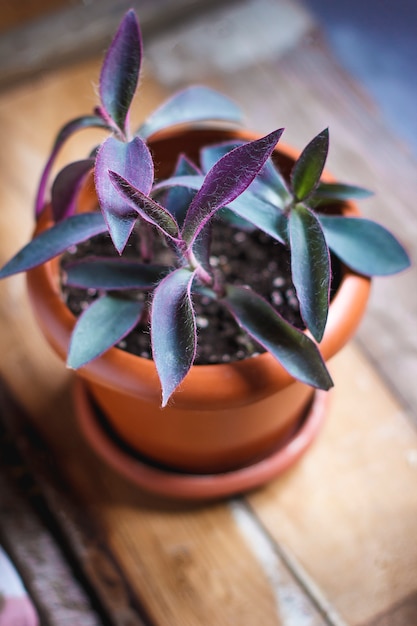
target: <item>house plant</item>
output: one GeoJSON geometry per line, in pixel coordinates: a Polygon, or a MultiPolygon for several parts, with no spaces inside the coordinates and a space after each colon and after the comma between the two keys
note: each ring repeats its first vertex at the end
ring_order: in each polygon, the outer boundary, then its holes
{"type": "Polygon", "coordinates": [[[235,123],[241,121],[238,109],[220,95],[199,87],[184,91],[165,104],[131,137],[128,130],[128,112],[137,83],[141,59],[140,33],[133,11],[124,18],[104,62],[100,82],[101,103],[92,116],[69,122],[59,135],[41,181],[36,206],[39,234],[1,270],[0,277],[29,270],[29,285],[37,314],[54,346],[62,355],[68,342],[66,332],[74,326],[67,362],[87,380],[86,386],[122,438],[133,420],[140,424],[136,441],[128,441],[152,459],[181,470],[228,472],[270,452],[273,447],[290,436],[311,400],[313,388],[329,389],[332,383],[317,343],[326,358],[345,342],[359,320],[350,321],[343,339],[333,340],[329,289],[336,289],[329,249],[352,270],[345,270],[331,308],[336,306],[345,285],[355,278],[364,297],[358,306],[356,296],[349,304],[362,312],[371,274],[393,273],[406,267],[409,259],[397,241],[380,225],[345,214],[355,210],[344,199],[366,195],[364,190],[334,183],[322,174],[328,150],[328,131],[321,132],[297,158],[275,147],[283,131],[278,130],[258,139],[240,130],[196,128],[178,129],[177,124],[217,119],[235,123]],[[212,251],[222,232],[243,234],[247,245],[256,239],[273,257],[278,249],[290,249],[290,267],[300,312],[299,328],[287,322],[267,300],[248,287],[245,273],[232,279],[219,255],[213,259],[212,251]],[[234,333],[245,347],[244,355],[220,353],[233,361],[231,365],[193,364],[203,331],[200,312],[214,309],[224,311],[244,329],[234,333]],[[65,286],[94,290],[92,303],[76,322],[61,300],[64,321],[54,322],[49,306],[58,299],[50,276],[60,268],[56,256],[107,232],[119,256],[86,251],[84,259],[64,254],[61,264],[65,286]],[[112,133],[90,157],[68,165],[57,176],[51,188],[52,204],[45,203],[45,192],[56,155],[69,134],[87,126],[99,126],[112,133]],[[148,328],[150,322],[153,360],[125,353],[111,346],[125,341],[133,327],[148,328]],[[141,374],[123,372],[121,383],[130,396],[140,395],[136,408],[121,407],[121,392],[115,390],[114,364],[123,361],[141,365],[141,374]],[[277,391],[281,389],[296,401],[296,406],[277,415],[277,391]],[[251,446],[246,434],[266,413],[268,420],[251,446]],[[239,389],[251,390],[249,406],[231,389],[235,381],[239,389]],[[185,446],[173,452],[174,430],[179,430],[185,446]],[[193,425],[185,427],[178,414],[183,404],[193,425]],[[35,283],[49,289],[41,302],[36,298],[35,283]],[[214,443],[213,423],[222,435],[220,446],[214,443]],[[221,377],[227,377],[227,387],[215,394],[221,377]],[[197,391],[190,387],[192,378],[198,379],[197,391]],[[200,442],[190,443],[195,432],[200,442]],[[119,412],[124,423],[115,423],[119,412]],[[283,164],[284,176],[276,167],[283,164]],[[159,165],[155,180],[154,163],[159,165]],[[155,427],[149,435],[147,425],[155,427]]]}

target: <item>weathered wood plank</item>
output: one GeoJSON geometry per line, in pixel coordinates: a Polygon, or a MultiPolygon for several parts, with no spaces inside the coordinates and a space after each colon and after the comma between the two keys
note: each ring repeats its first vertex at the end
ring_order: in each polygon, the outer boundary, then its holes
{"type": "Polygon", "coordinates": [[[275,540],[290,550],[345,620],[352,626],[374,622],[377,615],[390,614],[404,615],[404,620],[395,622],[403,626],[417,622],[416,604],[410,600],[417,593],[417,548],[414,540],[417,505],[416,479],[417,471],[417,433],[407,420],[398,403],[383,386],[379,378],[358,351],[350,347],[334,359],[332,368],[336,384],[330,416],[322,434],[301,463],[283,478],[249,497],[250,503],[275,540]],[[414,621],[405,617],[413,610],[414,621]]]}
{"type": "MultiPolygon", "coordinates": [[[[0,540],[14,560],[34,600],[44,626],[60,626],[78,624],[85,626],[98,626],[103,623],[114,626],[150,626],[150,622],[129,587],[105,542],[99,522],[91,519],[60,475],[60,470],[53,456],[5,386],[0,380],[0,540]]],[[[68,404],[68,397],[61,394],[61,402],[68,404]]]]}

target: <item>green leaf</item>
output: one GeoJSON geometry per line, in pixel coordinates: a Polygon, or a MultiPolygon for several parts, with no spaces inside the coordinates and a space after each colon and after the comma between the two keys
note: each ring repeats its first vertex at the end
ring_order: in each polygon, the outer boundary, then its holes
{"type": "Polygon", "coordinates": [[[83,313],[78,319],[73,331],[70,343],[67,364],[70,368],[77,369],[98,357],[125,337],[138,323],[144,306],[142,302],[129,300],[107,295],[94,301],[83,313]]]}
{"type": "Polygon", "coordinates": [[[0,271],[0,279],[25,271],[42,264],[67,250],[68,248],[86,240],[95,235],[106,232],[107,228],[103,217],[101,213],[87,213],[73,216],[72,216],[57,224],[39,235],[17,253],[0,271]]]}
{"type": "MultiPolygon", "coordinates": [[[[195,190],[182,186],[176,186],[167,190],[164,200],[162,203],[169,213],[176,219],[177,222],[181,227],[189,206],[195,194],[195,190]]],[[[196,166],[183,155],[180,156],[177,162],[173,177],[192,176],[200,175],[200,172],[196,166]]]]}
{"type": "Polygon", "coordinates": [[[245,287],[227,285],[225,298],[221,301],[228,309],[236,319],[240,326],[244,329],[282,364],[285,369],[295,378],[309,385],[326,390],[330,388],[333,384],[316,344],[302,332],[288,323],[262,298],[250,289],[245,287]]]}
{"type": "Polygon", "coordinates": [[[338,201],[342,202],[351,199],[355,199],[355,200],[367,198],[373,195],[373,192],[361,187],[339,183],[326,183],[320,182],[312,197],[311,197],[310,202],[316,206],[327,202],[338,201]]]}
{"type": "Polygon", "coordinates": [[[186,269],[181,268],[174,271],[161,281],[155,290],[152,304],[151,321],[152,349],[154,361],[160,378],[162,389],[162,407],[166,406],[168,400],[187,374],[195,358],[196,344],[196,325],[191,297],[191,287],[195,274],[186,269]]]}
{"type": "Polygon", "coordinates": [[[294,194],[298,201],[303,201],[315,190],[319,183],[322,172],[327,158],[329,142],[329,136],[328,129],[325,129],[310,142],[302,152],[300,156],[294,165],[291,174],[291,183],[294,194]]]}
{"type": "Polygon", "coordinates": [[[203,121],[220,120],[238,124],[242,122],[242,112],[234,102],[222,94],[206,86],[195,85],[176,93],[158,108],[152,114],[138,130],[138,135],[145,139],[165,128],[178,124],[189,123],[203,121]]]}
{"type": "Polygon", "coordinates": [[[160,265],[150,265],[119,258],[107,258],[91,257],[78,261],[74,261],[65,265],[65,284],[85,288],[92,288],[100,290],[126,290],[131,289],[152,290],[159,281],[169,272],[170,268],[160,265]]]}
{"type": "Polygon", "coordinates": [[[379,276],[394,274],[404,270],[410,266],[410,259],[404,248],[390,232],[377,223],[367,219],[336,216],[330,216],[318,215],[328,246],[345,264],[355,271],[368,276],[381,275],[379,276]]]}
{"type": "Polygon", "coordinates": [[[307,327],[318,342],[322,339],[327,319],[328,312],[331,274],[329,253],[325,238],[319,221],[312,211],[303,205],[298,204],[291,211],[289,219],[289,232],[290,238],[292,278],[299,302],[301,315],[307,327]]]}

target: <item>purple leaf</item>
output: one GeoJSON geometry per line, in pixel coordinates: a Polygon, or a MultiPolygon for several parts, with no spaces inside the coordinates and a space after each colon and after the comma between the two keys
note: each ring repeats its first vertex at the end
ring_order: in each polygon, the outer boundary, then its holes
{"type": "Polygon", "coordinates": [[[109,170],[115,170],[134,187],[138,189],[144,194],[148,194],[151,190],[154,174],[152,157],[146,144],[138,137],[127,143],[121,141],[111,136],[102,145],[97,155],[95,170],[95,179],[96,189],[100,205],[107,223],[114,244],[119,253],[123,251],[138,215],[132,209],[130,202],[123,198],[113,185],[109,175],[109,170]]]}
{"type": "Polygon", "coordinates": [[[80,187],[88,174],[93,169],[94,163],[94,159],[87,159],[71,163],[61,170],[55,179],[52,188],[51,193],[52,211],[55,222],[58,222],[74,213],[76,206],[76,201],[80,187]]]}
{"type": "Polygon", "coordinates": [[[107,53],[101,70],[99,92],[104,111],[105,117],[110,118],[124,136],[127,115],[137,86],[142,56],[142,45],[139,25],[133,10],[129,10],[124,17],[107,53]]]}
{"type": "Polygon", "coordinates": [[[56,139],[50,156],[43,170],[38,188],[35,204],[35,214],[37,218],[42,211],[45,205],[45,201],[46,189],[51,170],[55,162],[57,156],[62,146],[69,137],[76,132],[85,128],[90,128],[94,127],[103,128],[108,128],[108,124],[98,116],[85,116],[73,120],[67,123],[60,131],[56,139]]]}
{"type": "Polygon", "coordinates": [[[348,266],[359,273],[369,276],[394,274],[410,267],[410,260],[406,251],[393,235],[378,223],[362,218],[354,218],[339,216],[330,216],[318,215],[327,242],[332,251],[348,266]]]}
{"type": "Polygon", "coordinates": [[[171,395],[182,381],[190,369],[195,357],[196,345],[196,325],[191,297],[191,287],[195,274],[183,268],[176,270],[163,279],[154,292],[151,317],[152,352],[154,361],[158,372],[162,387],[162,406],[165,407],[171,395]]]}
{"type": "Polygon", "coordinates": [[[216,211],[230,203],[244,191],[256,176],[274,149],[283,131],[279,129],[262,138],[238,147],[225,155],[215,164],[207,174],[203,185],[199,190],[191,203],[184,221],[182,232],[183,238],[191,247],[198,234],[216,211]]]}
{"type": "MultiPolygon", "coordinates": [[[[268,159],[247,190],[266,201],[281,209],[284,201],[290,201],[292,197],[283,178],[273,163],[272,159],[268,159]]],[[[248,142],[238,141],[230,141],[205,147],[200,151],[200,161],[202,165],[203,172],[207,172],[220,158],[236,147],[248,142]]]]}
{"type": "Polygon", "coordinates": [[[85,213],[69,217],[65,220],[60,222],[39,235],[23,248],[4,266],[0,272],[0,279],[20,272],[24,272],[49,260],[62,253],[70,247],[86,240],[98,234],[105,233],[107,229],[103,216],[99,213],[85,213]]]}
{"type": "Polygon", "coordinates": [[[100,290],[118,290],[137,289],[149,291],[153,290],[155,286],[170,270],[167,266],[146,264],[119,258],[97,257],[89,257],[89,258],[71,262],[65,265],[65,284],[85,288],[92,288],[100,290]]]}
{"type": "Polygon", "coordinates": [[[137,134],[143,138],[147,138],[158,131],[173,125],[201,121],[221,120],[238,124],[242,122],[243,114],[235,103],[222,94],[208,87],[196,85],[179,92],[166,101],[157,109],[153,113],[138,130],[137,134]]]}
{"type": "Polygon", "coordinates": [[[179,228],[175,219],[164,207],[132,185],[125,179],[114,171],[109,171],[109,176],[116,190],[142,218],[162,231],[164,234],[173,239],[177,239],[179,234],[179,228]]]}
{"type": "Polygon", "coordinates": [[[292,277],[299,302],[301,315],[307,327],[318,342],[322,339],[327,319],[329,304],[331,272],[329,252],[321,226],[317,218],[311,210],[304,205],[298,204],[291,211],[289,219],[289,232],[290,240],[292,277]]]}
{"type": "Polygon", "coordinates": [[[106,295],[94,301],[83,313],[78,319],[72,334],[69,348],[67,366],[76,370],[96,358],[123,339],[139,322],[144,306],[143,302],[124,299],[106,295]]]}
{"type": "Polygon", "coordinates": [[[326,390],[330,388],[333,384],[316,344],[302,332],[291,325],[276,312],[270,304],[250,289],[246,287],[228,285],[226,289],[226,297],[221,301],[232,314],[239,324],[243,328],[259,343],[278,360],[293,377],[309,385],[326,390]]]}

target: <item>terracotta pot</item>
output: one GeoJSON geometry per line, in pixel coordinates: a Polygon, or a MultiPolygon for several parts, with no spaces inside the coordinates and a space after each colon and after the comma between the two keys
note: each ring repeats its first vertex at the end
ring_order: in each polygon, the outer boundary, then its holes
{"type": "MultiPolygon", "coordinates": [[[[267,455],[289,437],[312,401],[313,390],[292,378],[269,353],[230,364],[194,366],[166,408],[160,409],[161,396],[160,385],[153,362],[113,348],[100,358],[78,371],[94,401],[102,408],[111,427],[126,442],[146,457],[176,470],[201,473],[235,470],[267,455]]],[[[58,261],[54,260],[28,273],[28,286],[35,313],[46,337],[57,352],[65,359],[71,331],[75,322],[74,317],[61,300],[58,281],[58,261]]],[[[345,269],[340,286],[331,304],[327,326],[320,350],[327,361],[350,339],[357,327],[365,310],[370,288],[370,280],[345,269]]],[[[221,130],[193,129],[159,133],[149,144],[158,167],[157,176],[168,176],[172,170],[180,151],[196,159],[200,146],[235,138],[248,140],[256,137],[250,133],[221,130]]],[[[290,167],[295,155],[293,150],[280,144],[275,157],[285,172],[290,167]]],[[[96,203],[94,191],[87,187],[80,199],[81,210],[90,210],[96,203]]],[[[357,214],[356,205],[346,202],[345,213],[357,214]]],[[[37,229],[46,228],[44,222],[37,229]]]]}

